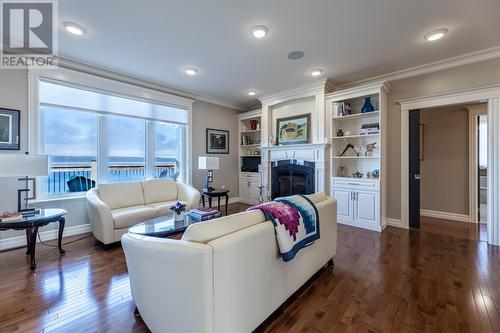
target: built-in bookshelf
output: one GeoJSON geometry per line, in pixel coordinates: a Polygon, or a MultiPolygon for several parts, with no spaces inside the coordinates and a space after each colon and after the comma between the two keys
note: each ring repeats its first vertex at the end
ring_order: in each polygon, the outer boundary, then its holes
{"type": "Polygon", "coordinates": [[[333,92],[325,96],[327,113],[330,120],[331,158],[331,195],[337,199],[338,215],[338,222],[350,225],[378,231],[383,229],[385,221],[385,169],[386,150],[385,146],[386,128],[386,95],[389,88],[386,82],[380,82],[372,84],[333,92]]]}
{"type": "Polygon", "coordinates": [[[261,110],[247,112],[239,115],[239,133],[240,137],[239,150],[239,201],[250,204],[257,204],[259,200],[259,187],[262,182],[261,174],[258,169],[261,161],[261,110]]]}

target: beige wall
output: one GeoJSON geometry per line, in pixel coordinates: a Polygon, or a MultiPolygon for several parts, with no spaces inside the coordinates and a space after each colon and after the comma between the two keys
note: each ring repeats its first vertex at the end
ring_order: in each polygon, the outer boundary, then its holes
{"type": "Polygon", "coordinates": [[[400,138],[401,134],[400,129],[401,124],[400,107],[396,101],[409,98],[427,96],[436,94],[479,87],[496,84],[500,84],[500,58],[492,60],[449,69],[415,77],[390,82],[391,87],[391,91],[388,97],[388,156],[387,213],[388,218],[400,219],[401,215],[401,149],[400,138]]]}
{"type": "Polygon", "coordinates": [[[442,212],[469,215],[469,127],[468,110],[463,107],[449,107],[445,108],[433,108],[420,110],[420,123],[424,125],[424,158],[420,163],[421,183],[421,209],[442,212]]]}
{"type": "Polygon", "coordinates": [[[230,134],[229,154],[214,154],[210,155],[219,158],[219,170],[214,170],[214,187],[220,187],[224,186],[230,190],[229,197],[237,197],[239,190],[238,156],[239,140],[237,111],[232,109],[227,108],[204,102],[196,102],[193,106],[193,139],[192,158],[193,184],[198,190],[202,189],[204,183],[206,172],[203,170],[198,170],[198,156],[207,156],[206,151],[206,128],[210,128],[228,130],[230,134]]]}

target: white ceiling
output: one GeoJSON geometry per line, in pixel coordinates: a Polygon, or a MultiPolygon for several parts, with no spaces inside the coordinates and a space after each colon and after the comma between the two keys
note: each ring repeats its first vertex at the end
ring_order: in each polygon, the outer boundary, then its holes
{"type": "Polygon", "coordinates": [[[87,33],[79,38],[61,30],[59,54],[64,57],[182,89],[227,100],[242,105],[250,104],[254,98],[244,94],[247,89],[256,89],[264,95],[314,80],[308,73],[310,69],[318,67],[325,69],[324,75],[343,82],[353,81],[500,45],[500,0],[228,0],[182,0],[177,1],[143,0],[59,0],[60,22],[71,21],[86,27],[87,33]],[[432,43],[423,40],[424,33],[440,27],[447,27],[450,31],[442,40],[432,43]],[[262,23],[271,30],[266,38],[257,41],[249,34],[250,27],[262,23]],[[287,60],[287,53],[295,50],[305,51],[305,57],[297,61],[287,60]],[[181,71],[187,66],[199,68],[199,75],[190,78],[181,71]]]}

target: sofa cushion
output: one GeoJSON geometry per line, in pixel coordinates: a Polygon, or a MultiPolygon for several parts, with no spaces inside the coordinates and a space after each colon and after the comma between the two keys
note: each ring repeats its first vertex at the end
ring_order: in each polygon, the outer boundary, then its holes
{"type": "Polygon", "coordinates": [[[161,216],[167,215],[171,213],[170,208],[173,205],[178,201],[186,205],[186,212],[190,210],[192,208],[190,204],[186,201],[183,201],[175,200],[173,201],[159,202],[146,205],[148,206],[146,207],[151,207],[157,210],[158,211],[158,215],[161,216]]]}
{"type": "Polygon", "coordinates": [[[144,206],[132,206],[134,207],[121,208],[113,210],[111,212],[113,218],[115,229],[128,228],[136,224],[144,221],[150,219],[154,218],[158,216],[157,210],[155,208],[144,206]]]}
{"type": "Polygon", "coordinates": [[[144,193],[144,198],[145,204],[149,204],[176,200],[178,196],[177,190],[177,186],[175,181],[167,179],[155,179],[153,180],[143,181],[142,186],[144,193]]]}
{"type": "Polygon", "coordinates": [[[215,239],[238,231],[266,221],[264,214],[259,210],[254,210],[256,211],[244,212],[211,220],[190,225],[185,232],[181,240],[201,243],[205,244],[215,239]]]}
{"type": "Polygon", "coordinates": [[[112,210],[125,207],[129,207],[133,206],[144,205],[144,200],[142,187],[140,182],[131,182],[127,183],[119,183],[103,184],[99,185],[98,190],[100,199],[112,210]]]}

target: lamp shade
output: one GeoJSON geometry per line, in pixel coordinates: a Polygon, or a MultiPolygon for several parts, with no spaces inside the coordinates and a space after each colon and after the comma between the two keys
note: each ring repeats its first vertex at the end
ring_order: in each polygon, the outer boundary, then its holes
{"type": "Polygon", "coordinates": [[[219,168],[219,158],[215,157],[210,157],[200,156],[198,160],[198,169],[203,170],[218,170],[219,168]]]}
{"type": "Polygon", "coordinates": [[[48,161],[48,156],[46,155],[11,154],[0,154],[0,177],[9,177],[32,176],[45,176],[49,174],[48,161]]]}

